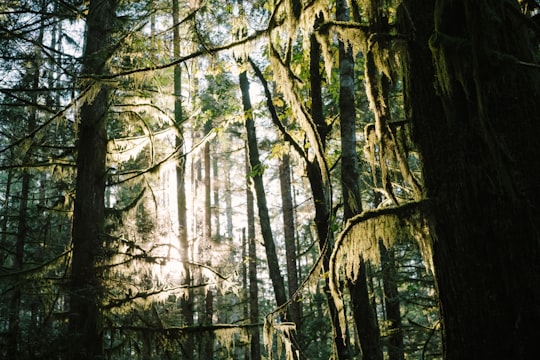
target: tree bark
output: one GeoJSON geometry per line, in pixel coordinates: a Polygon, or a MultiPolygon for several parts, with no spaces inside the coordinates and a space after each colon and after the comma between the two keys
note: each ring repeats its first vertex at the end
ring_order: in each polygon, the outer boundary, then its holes
{"type": "Polygon", "coordinates": [[[527,359],[537,352],[537,325],[540,321],[538,306],[540,302],[540,261],[538,240],[540,163],[539,159],[540,107],[538,100],[540,93],[539,75],[526,27],[515,1],[437,1],[434,8],[431,1],[408,1],[403,2],[407,16],[402,16],[401,27],[410,34],[404,80],[407,116],[412,121],[414,136],[423,157],[426,196],[431,202],[431,211],[433,260],[443,323],[444,359],[489,358],[527,359]]]}
{"type": "MultiPolygon", "coordinates": [[[[97,265],[101,260],[106,237],[104,233],[105,203],[105,172],[107,145],[106,119],[109,106],[109,88],[103,84],[96,84],[100,88],[93,101],[87,101],[81,106],[77,148],[77,160],[76,195],[74,205],[72,237],[72,261],[70,285],[70,305],[69,324],[71,348],[68,356],[73,359],[94,359],[103,357],[103,343],[100,305],[102,289],[100,271],[97,265]]],[[[90,0],[87,18],[86,44],[83,59],[83,75],[97,75],[106,73],[106,62],[110,56],[111,36],[115,19],[116,0],[90,0]]]]}
{"type": "MultiPolygon", "coordinates": [[[[251,177],[246,176],[246,203],[248,231],[247,230],[248,242],[248,266],[249,288],[249,302],[250,324],[257,324],[259,321],[259,312],[257,258],[255,231],[254,196],[253,197],[251,177]]],[[[251,360],[261,360],[260,335],[259,327],[253,326],[251,330],[250,348],[251,360]]],[[[247,146],[246,147],[245,157],[246,169],[246,174],[251,171],[247,146]]]]}

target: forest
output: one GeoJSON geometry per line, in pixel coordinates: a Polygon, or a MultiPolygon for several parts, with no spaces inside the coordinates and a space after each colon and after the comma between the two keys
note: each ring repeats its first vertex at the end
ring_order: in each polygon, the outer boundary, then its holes
{"type": "Polygon", "coordinates": [[[402,360],[531,359],[539,357],[540,281],[540,0],[5,0],[0,3],[0,359],[89,359],[402,360]]]}

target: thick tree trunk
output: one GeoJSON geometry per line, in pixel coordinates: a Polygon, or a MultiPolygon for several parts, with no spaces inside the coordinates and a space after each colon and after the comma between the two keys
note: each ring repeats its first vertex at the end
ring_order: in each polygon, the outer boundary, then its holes
{"type": "MultiPolygon", "coordinates": [[[[103,247],[106,241],[104,231],[105,170],[107,146],[106,118],[109,105],[109,91],[106,85],[99,85],[100,89],[93,99],[84,103],[81,108],[77,150],[77,162],[76,195],[74,205],[72,236],[72,258],[69,324],[71,349],[68,356],[74,359],[90,359],[101,358],[103,354],[103,344],[100,306],[101,296],[100,271],[97,265],[101,259],[103,247]]],[[[115,18],[115,0],[90,0],[87,19],[86,45],[83,58],[83,74],[102,74],[106,72],[106,62],[109,56],[110,46],[110,38],[115,18]]]]}
{"type": "Polygon", "coordinates": [[[527,359],[537,353],[537,326],[540,321],[540,267],[538,238],[540,219],[539,211],[540,145],[538,138],[540,131],[540,87],[538,65],[531,65],[533,49],[527,41],[526,25],[514,1],[452,1],[440,0],[434,6],[432,1],[404,1],[407,16],[403,16],[402,27],[412,35],[408,45],[408,59],[404,73],[408,116],[413,122],[415,139],[423,156],[426,195],[431,201],[433,233],[433,260],[443,322],[444,355],[445,359],[488,358],[527,359]],[[438,81],[437,89],[433,89],[434,80],[438,81]]]}

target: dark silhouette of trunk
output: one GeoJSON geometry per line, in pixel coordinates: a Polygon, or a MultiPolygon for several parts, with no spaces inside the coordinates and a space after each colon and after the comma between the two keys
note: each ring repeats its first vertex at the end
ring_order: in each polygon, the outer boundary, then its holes
{"type": "Polygon", "coordinates": [[[284,226],[284,235],[287,266],[288,294],[290,299],[292,299],[289,309],[290,318],[296,325],[296,332],[301,334],[300,322],[301,314],[300,302],[294,299],[294,294],[298,288],[298,277],[296,256],[297,258],[295,232],[294,213],[292,197],[290,169],[290,158],[288,152],[282,156],[279,168],[279,174],[281,194],[282,204],[282,215],[284,226]]]}
{"type": "MultiPolygon", "coordinates": [[[[232,194],[233,190],[231,185],[231,171],[229,165],[224,169],[225,173],[225,202],[226,224],[226,230],[227,238],[231,240],[233,239],[233,229],[234,231],[233,222],[232,194]]],[[[227,165],[232,163],[231,159],[227,155],[227,165]]]]}
{"type": "MultiPolygon", "coordinates": [[[[246,199],[247,219],[248,229],[247,233],[248,249],[248,265],[249,287],[249,315],[250,323],[254,325],[259,323],[259,310],[257,264],[257,259],[255,231],[254,197],[252,190],[252,182],[249,176],[246,179],[246,199]]],[[[251,331],[250,350],[251,360],[261,360],[260,337],[259,326],[252,326],[251,331]]],[[[246,168],[246,174],[251,171],[248,152],[246,144],[245,158],[246,168]]]]}
{"type": "MultiPolygon", "coordinates": [[[[250,303],[249,288],[248,267],[247,263],[249,262],[248,249],[248,242],[246,234],[246,228],[242,228],[242,238],[241,267],[242,289],[242,296],[241,300],[242,304],[242,311],[243,319],[247,320],[250,319],[250,303]]],[[[244,359],[250,359],[250,347],[243,345],[243,355],[244,359]]]]}
{"type": "MultiPolygon", "coordinates": [[[[74,204],[72,238],[72,262],[70,284],[69,340],[70,348],[68,357],[74,359],[94,359],[103,357],[103,346],[100,304],[102,291],[100,270],[97,266],[102,258],[106,237],[104,233],[105,166],[107,149],[106,119],[109,106],[109,90],[106,85],[97,83],[99,90],[93,99],[89,99],[81,106],[77,148],[77,160],[76,195],[74,204]]],[[[115,17],[116,0],[90,0],[89,6],[82,73],[96,75],[106,73],[106,62],[110,56],[111,46],[111,34],[115,17]]]]}
{"type": "MultiPolygon", "coordinates": [[[[178,221],[178,235],[181,263],[183,276],[181,285],[187,287],[187,294],[181,297],[179,301],[184,324],[187,326],[193,325],[193,293],[189,289],[192,284],[192,276],[191,269],[189,265],[189,245],[187,228],[187,224],[185,184],[185,156],[180,156],[177,163],[176,168],[177,201],[178,221]]],[[[182,90],[182,77],[181,64],[174,65],[174,118],[177,134],[175,141],[175,145],[179,150],[180,154],[183,155],[184,140],[183,121],[182,90]]],[[[193,359],[194,342],[191,334],[187,332],[182,340],[182,349],[183,357],[187,360],[193,359]]],[[[175,58],[180,58],[180,35],[179,28],[177,25],[173,31],[173,54],[175,58]]],[[[173,23],[178,25],[180,13],[178,0],[173,0],[172,7],[172,13],[173,23]]]]}
{"type": "MultiPolygon", "coordinates": [[[[344,221],[362,211],[362,204],[359,183],[359,173],[356,148],[356,121],[355,100],[354,61],[351,47],[339,40],[339,59],[340,85],[339,100],[341,147],[342,152],[341,161],[341,178],[344,207],[344,221]]],[[[365,263],[362,259],[358,272],[355,276],[355,280],[347,280],[347,284],[351,297],[351,304],[363,359],[383,360],[380,342],[380,333],[369,297],[365,263]]],[[[349,11],[345,0],[337,0],[336,5],[336,19],[340,21],[349,21],[349,11]]]]}
{"type": "MultiPolygon", "coordinates": [[[[204,183],[204,213],[203,236],[203,249],[211,249],[212,245],[212,224],[211,189],[211,166],[210,145],[209,141],[206,141],[203,151],[204,183]]],[[[204,303],[204,308],[201,315],[202,325],[211,325],[213,320],[213,302],[214,298],[212,289],[210,287],[206,289],[204,303]]],[[[214,348],[214,337],[212,332],[204,332],[202,336],[200,357],[204,359],[212,359],[214,348]]],[[[206,121],[204,128],[205,136],[210,133],[212,126],[211,121],[206,121]]],[[[206,265],[212,266],[211,259],[205,250],[203,254],[206,265]]],[[[206,282],[206,279],[201,280],[206,282]]]]}
{"type": "Polygon", "coordinates": [[[538,240],[540,163],[538,159],[540,124],[540,75],[533,55],[536,50],[529,41],[528,28],[515,1],[436,1],[406,1],[400,18],[401,32],[410,35],[404,73],[405,94],[407,117],[412,121],[414,138],[422,154],[426,196],[431,203],[429,217],[431,221],[433,261],[442,317],[445,359],[487,358],[528,359],[537,353],[540,293],[540,258],[538,240]]]}
{"type": "Polygon", "coordinates": [[[404,354],[403,335],[401,319],[400,302],[396,277],[397,279],[394,251],[393,249],[387,249],[381,239],[379,243],[383,284],[383,287],[388,334],[388,360],[404,360],[404,354]]]}
{"type": "Polygon", "coordinates": [[[281,274],[270,222],[263,179],[263,169],[259,159],[259,153],[249,93],[249,84],[246,71],[243,71],[240,75],[240,86],[242,94],[242,99],[244,111],[245,125],[247,133],[248,150],[250,167],[250,176],[253,180],[258,208],[259,218],[266,254],[269,272],[273,287],[277,307],[285,304],[287,300],[283,278],[281,274]]]}
{"type": "MultiPolygon", "coordinates": [[[[19,206],[17,220],[17,231],[15,247],[15,254],[13,264],[13,270],[18,271],[23,270],[26,239],[28,235],[28,207],[31,179],[31,175],[27,169],[23,168],[22,173],[19,206]]],[[[19,332],[22,288],[20,283],[14,287],[11,295],[9,307],[9,316],[7,353],[10,359],[18,359],[21,355],[21,350],[19,344],[19,332]]],[[[27,81],[30,88],[35,90],[39,88],[40,77],[41,55],[37,51],[31,65],[32,66],[31,73],[26,75],[27,81]]],[[[27,133],[31,134],[35,129],[37,125],[37,110],[35,107],[30,110],[26,126],[27,133]]],[[[44,17],[41,18],[41,26],[36,41],[42,44],[44,33],[44,17]]],[[[23,165],[27,165],[30,161],[30,156],[33,151],[27,151],[23,156],[23,165]]],[[[30,96],[30,102],[37,105],[38,96],[37,92],[33,91],[30,96]]]]}

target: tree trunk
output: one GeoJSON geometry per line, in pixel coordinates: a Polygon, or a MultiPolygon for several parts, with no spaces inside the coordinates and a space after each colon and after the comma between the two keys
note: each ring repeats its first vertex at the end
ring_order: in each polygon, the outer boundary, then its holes
{"type": "Polygon", "coordinates": [[[290,318],[296,325],[296,333],[301,334],[300,322],[301,316],[300,302],[293,298],[295,293],[298,288],[297,258],[295,234],[294,213],[291,189],[290,164],[290,158],[288,152],[282,156],[279,168],[279,175],[281,192],[282,206],[282,215],[284,226],[284,235],[287,264],[288,294],[292,301],[289,307],[290,318]]]}
{"type": "Polygon", "coordinates": [[[245,125],[247,133],[248,149],[250,168],[250,177],[253,179],[259,213],[259,219],[266,253],[269,272],[273,287],[277,307],[285,304],[287,300],[283,278],[280,272],[279,264],[272,232],[268,210],[267,206],[266,197],[263,181],[263,169],[259,159],[259,154],[250,98],[249,91],[249,84],[246,72],[244,70],[240,75],[240,86],[242,94],[242,100],[244,109],[245,125]]]}
{"type": "MultiPolygon", "coordinates": [[[[103,344],[100,306],[101,296],[100,271],[97,265],[101,259],[105,242],[104,226],[105,170],[107,146],[106,118],[109,105],[109,90],[106,85],[96,84],[100,89],[92,101],[88,100],[81,106],[77,150],[77,162],[76,195],[74,205],[72,236],[72,257],[69,325],[71,346],[69,357],[75,359],[90,359],[101,358],[103,354],[103,344]]],[[[86,44],[83,59],[83,74],[99,75],[106,72],[106,62],[109,57],[111,33],[115,19],[116,0],[90,0],[87,18],[86,44]]]]}
{"type": "Polygon", "coordinates": [[[540,144],[537,137],[540,132],[539,74],[533,58],[534,49],[528,41],[528,31],[515,1],[450,1],[436,1],[434,9],[431,1],[406,1],[402,26],[410,35],[404,81],[408,116],[412,121],[415,139],[423,156],[426,196],[431,202],[433,260],[443,322],[444,359],[486,358],[527,359],[537,353],[537,325],[540,321],[538,306],[540,302],[540,267],[538,238],[539,210],[540,144]]]}
{"type": "Polygon", "coordinates": [[[388,360],[404,360],[404,355],[403,334],[401,321],[400,302],[396,279],[397,276],[396,271],[394,254],[394,250],[386,248],[380,239],[379,244],[380,253],[385,306],[388,335],[388,360]]]}
{"type": "MultiPolygon", "coordinates": [[[[174,65],[174,118],[177,134],[175,141],[175,145],[179,150],[181,155],[177,161],[176,169],[178,236],[182,271],[183,277],[181,281],[181,285],[187,287],[184,294],[179,301],[184,325],[188,326],[193,325],[193,293],[190,289],[192,282],[192,276],[190,264],[189,245],[187,225],[186,192],[185,194],[185,157],[183,152],[184,144],[182,93],[182,77],[181,64],[174,65]]],[[[193,359],[194,342],[191,334],[187,332],[182,340],[182,351],[183,357],[187,360],[193,359]]],[[[180,36],[179,27],[175,26],[173,33],[173,54],[175,58],[180,58],[180,36]]],[[[173,0],[172,7],[172,16],[174,24],[178,24],[180,15],[179,4],[178,0],[173,0]]]]}
{"type": "MultiPolygon", "coordinates": [[[[339,41],[339,77],[340,81],[339,96],[341,146],[342,153],[341,160],[341,178],[344,207],[344,221],[361,212],[362,208],[362,203],[359,185],[359,172],[356,148],[356,122],[355,99],[354,64],[352,49],[341,41],[339,41]]],[[[348,280],[347,284],[351,297],[352,309],[363,359],[382,360],[382,353],[380,343],[380,333],[372,307],[370,302],[364,261],[362,259],[355,282],[348,280]]],[[[338,0],[336,4],[336,20],[341,21],[349,21],[349,11],[345,0],[338,0]]]]}
{"type": "MultiPolygon", "coordinates": [[[[254,201],[251,179],[248,175],[246,178],[246,202],[248,233],[248,265],[249,287],[249,301],[250,323],[253,325],[259,323],[258,283],[257,266],[257,254],[256,249],[255,226],[254,201]]],[[[250,352],[251,356],[251,360],[261,360],[260,337],[259,326],[253,326],[251,329],[250,352]]],[[[248,151],[246,146],[245,158],[246,168],[246,173],[250,173],[251,169],[248,151]]]]}
{"type": "MultiPolygon", "coordinates": [[[[207,140],[204,145],[203,154],[204,178],[204,205],[203,244],[203,250],[202,254],[205,265],[212,266],[211,256],[208,251],[212,249],[212,215],[211,192],[211,167],[210,144],[207,140]]],[[[211,325],[213,321],[213,304],[214,298],[212,289],[209,285],[206,289],[204,301],[204,308],[201,315],[202,324],[207,325],[211,325]]],[[[202,359],[213,359],[214,339],[213,333],[208,331],[202,334],[201,354],[200,355],[202,359]]],[[[210,119],[205,123],[204,130],[204,136],[208,135],[212,129],[212,125],[210,119]]],[[[207,280],[202,277],[203,282],[207,280]]]]}
{"type": "MultiPolygon", "coordinates": [[[[310,161],[308,159],[306,166],[307,173],[312,193],[315,210],[315,223],[317,231],[317,237],[320,251],[323,252],[323,259],[322,264],[324,273],[329,272],[329,262],[334,240],[330,225],[331,207],[329,189],[324,183],[323,178],[323,171],[316,160],[310,161]]],[[[311,115],[315,124],[323,146],[325,145],[328,128],[324,118],[322,102],[321,87],[320,60],[321,53],[320,46],[313,34],[310,40],[310,80],[312,104],[311,111],[311,115]]],[[[349,344],[342,337],[342,330],[339,322],[337,309],[330,293],[328,279],[325,280],[324,291],[329,309],[330,317],[333,328],[333,342],[336,348],[337,356],[339,360],[349,359],[350,355],[349,344]]],[[[317,22],[322,21],[318,17],[317,22]]]]}

